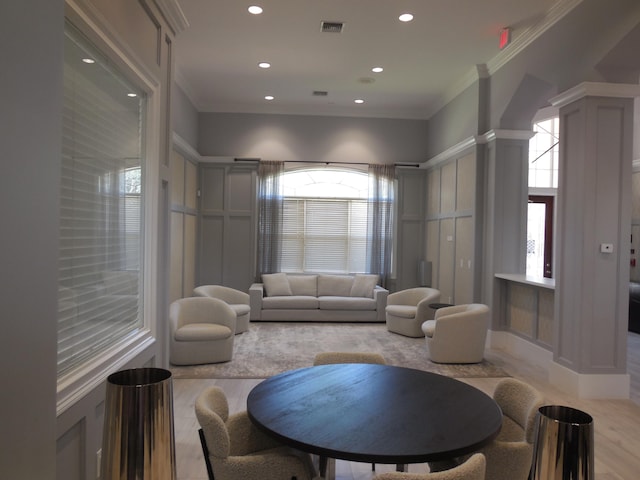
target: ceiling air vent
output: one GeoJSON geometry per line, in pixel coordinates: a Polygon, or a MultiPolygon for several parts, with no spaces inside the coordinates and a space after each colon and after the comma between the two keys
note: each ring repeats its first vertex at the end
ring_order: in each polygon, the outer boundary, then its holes
{"type": "Polygon", "coordinates": [[[322,21],[321,24],[321,32],[324,33],[342,33],[342,31],[344,27],[344,23],[342,22],[338,22],[322,21]]]}
{"type": "Polygon", "coordinates": [[[317,91],[313,91],[313,96],[325,97],[328,96],[328,92],[326,91],[321,91],[315,90],[317,91]]]}

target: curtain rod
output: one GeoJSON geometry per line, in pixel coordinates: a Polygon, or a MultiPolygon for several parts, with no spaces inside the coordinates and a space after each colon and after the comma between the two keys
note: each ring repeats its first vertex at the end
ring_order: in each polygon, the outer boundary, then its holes
{"type": "MultiPolygon", "coordinates": [[[[320,162],[298,161],[293,160],[291,161],[283,161],[283,163],[298,163],[313,164],[315,163],[328,165],[332,164],[345,165],[363,165],[367,166],[369,164],[361,162],[348,162],[330,161],[320,162]]],[[[260,162],[262,158],[234,158],[234,162],[260,162]]],[[[394,166],[403,167],[412,167],[419,168],[420,164],[395,163],[394,166]]]]}

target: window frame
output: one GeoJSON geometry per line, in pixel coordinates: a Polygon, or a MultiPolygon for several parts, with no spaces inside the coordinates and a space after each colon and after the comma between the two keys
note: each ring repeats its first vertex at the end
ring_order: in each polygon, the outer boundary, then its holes
{"type": "Polygon", "coordinates": [[[89,15],[73,5],[65,3],[65,24],[69,24],[87,38],[113,66],[133,84],[146,93],[147,97],[143,137],[144,198],[141,213],[143,217],[142,245],[143,249],[140,268],[140,302],[142,309],[142,326],[82,365],[57,378],[57,396],[56,409],[59,416],[81,398],[105,382],[109,374],[124,367],[156,342],[159,326],[157,322],[157,303],[152,299],[157,298],[158,287],[157,274],[159,211],[159,161],[161,148],[159,137],[161,104],[160,99],[160,83],[148,69],[134,57],[119,39],[114,36],[100,19],[89,15]]]}

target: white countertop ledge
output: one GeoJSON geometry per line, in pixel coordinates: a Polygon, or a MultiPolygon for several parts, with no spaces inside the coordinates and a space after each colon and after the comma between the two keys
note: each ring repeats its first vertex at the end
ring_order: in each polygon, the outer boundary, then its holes
{"type": "Polygon", "coordinates": [[[494,277],[512,282],[524,284],[547,289],[555,290],[555,279],[549,278],[528,276],[524,274],[518,274],[496,273],[494,277]]]}

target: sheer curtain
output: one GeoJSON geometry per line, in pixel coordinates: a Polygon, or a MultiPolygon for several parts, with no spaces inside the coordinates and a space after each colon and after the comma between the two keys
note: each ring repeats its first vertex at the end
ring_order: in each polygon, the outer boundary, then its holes
{"type": "Polygon", "coordinates": [[[381,286],[386,287],[391,271],[391,266],[393,235],[393,226],[395,168],[393,165],[369,165],[369,197],[367,221],[367,257],[369,261],[369,273],[379,274],[381,286]]]}
{"type": "Polygon", "coordinates": [[[258,170],[258,244],[256,281],[261,281],[261,274],[279,272],[280,268],[280,256],[282,243],[283,197],[281,179],[284,172],[284,162],[278,161],[261,161],[258,170]]]}

